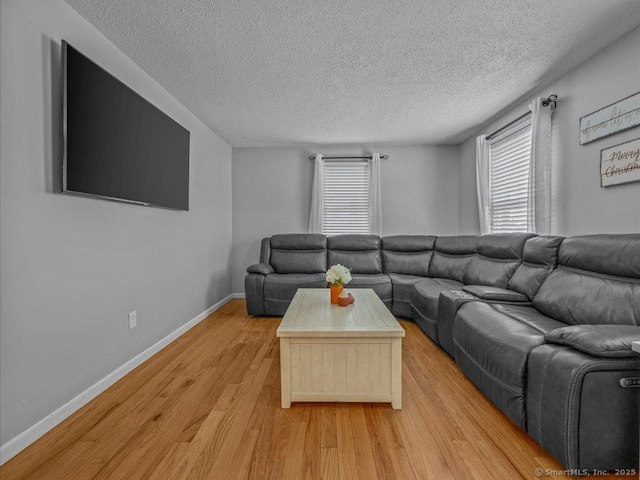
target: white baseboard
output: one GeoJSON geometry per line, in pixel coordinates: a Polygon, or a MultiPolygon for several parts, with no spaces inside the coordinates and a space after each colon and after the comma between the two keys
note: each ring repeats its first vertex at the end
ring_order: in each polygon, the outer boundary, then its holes
{"type": "Polygon", "coordinates": [[[245,293],[233,293],[232,295],[234,299],[242,299],[246,298],[246,297],[245,293]]]}
{"type": "Polygon", "coordinates": [[[57,425],[74,413],[131,371],[148,359],[231,300],[235,295],[229,295],[212,306],[127,362],[48,415],[26,430],[0,446],[0,466],[6,462],[57,425]]]}

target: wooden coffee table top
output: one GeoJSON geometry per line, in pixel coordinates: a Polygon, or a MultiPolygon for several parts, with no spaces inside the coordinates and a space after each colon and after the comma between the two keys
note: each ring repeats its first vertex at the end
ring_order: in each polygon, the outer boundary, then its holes
{"type": "Polygon", "coordinates": [[[405,337],[405,332],[395,318],[372,289],[345,289],[355,297],[355,303],[345,307],[330,304],[330,290],[326,288],[298,289],[277,331],[277,337],[405,337]]]}

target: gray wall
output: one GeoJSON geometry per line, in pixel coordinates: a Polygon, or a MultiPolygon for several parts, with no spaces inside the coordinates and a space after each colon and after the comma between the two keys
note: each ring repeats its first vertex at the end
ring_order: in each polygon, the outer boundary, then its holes
{"type": "Polygon", "coordinates": [[[383,235],[404,234],[456,234],[458,230],[458,148],[454,146],[369,146],[311,146],[272,148],[233,148],[233,292],[244,292],[244,278],[247,266],[258,261],[260,239],[276,233],[307,232],[313,171],[313,163],[306,158],[319,152],[325,155],[360,155],[375,152],[390,155],[390,160],[382,160],[381,173],[382,177],[383,235]]]}
{"type": "Polygon", "coordinates": [[[231,235],[231,148],[191,114],[170,95],[61,0],[1,0],[1,130],[0,327],[0,419],[2,444],[11,439],[153,344],[231,293],[230,271],[231,235]],[[52,193],[53,177],[57,175],[60,143],[60,39],[67,40],[191,131],[191,211],[180,212],[52,193]],[[138,314],[138,328],[129,332],[127,314],[134,309],[138,314]]]}
{"type": "MultiPolygon", "coordinates": [[[[531,99],[538,96],[547,96],[554,93],[559,95],[558,107],[553,116],[553,152],[555,164],[553,175],[552,226],[555,234],[574,235],[593,233],[640,232],[640,182],[601,189],[599,173],[600,150],[615,145],[640,137],[640,126],[595,141],[583,146],[578,145],[578,122],[581,117],[637,92],[640,90],[640,65],[638,61],[640,49],[640,26],[626,35],[552,84],[531,95],[531,99]]],[[[460,214],[459,224],[461,233],[477,233],[479,229],[475,183],[475,136],[462,143],[460,153],[460,190],[459,194],[460,214]]],[[[529,99],[520,103],[482,129],[479,133],[490,133],[527,110],[529,99]]]]}

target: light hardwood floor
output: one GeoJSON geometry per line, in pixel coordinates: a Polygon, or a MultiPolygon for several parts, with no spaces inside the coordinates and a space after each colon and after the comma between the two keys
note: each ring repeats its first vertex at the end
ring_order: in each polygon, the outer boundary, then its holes
{"type": "Polygon", "coordinates": [[[563,470],[561,466],[493,406],[458,369],[450,357],[432,343],[412,321],[400,321],[406,332],[403,351],[403,410],[393,410],[389,404],[294,403],[290,409],[280,408],[279,345],[275,333],[281,318],[248,318],[243,300],[234,300],[199,324],[0,468],[1,479],[245,479],[417,479],[534,479],[536,468],[563,470]]]}

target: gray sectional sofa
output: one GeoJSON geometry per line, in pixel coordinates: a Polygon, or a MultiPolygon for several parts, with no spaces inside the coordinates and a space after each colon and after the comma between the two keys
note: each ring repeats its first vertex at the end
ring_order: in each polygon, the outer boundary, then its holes
{"type": "Polygon", "coordinates": [[[428,236],[387,236],[348,235],[329,237],[312,234],[275,235],[262,241],[260,263],[249,267],[245,283],[248,313],[252,315],[283,315],[298,288],[326,287],[324,273],[328,267],[338,262],[352,269],[353,280],[346,288],[373,288],[394,315],[413,319],[428,336],[454,358],[459,367],[498,408],[569,469],[613,469],[638,468],[640,387],[640,356],[631,350],[631,342],[640,340],[640,234],[564,237],[523,234],[442,237],[428,236]]]}

